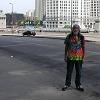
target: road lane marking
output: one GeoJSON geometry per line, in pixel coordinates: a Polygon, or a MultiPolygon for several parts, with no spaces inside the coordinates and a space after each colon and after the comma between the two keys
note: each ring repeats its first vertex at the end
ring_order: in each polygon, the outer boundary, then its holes
{"type": "Polygon", "coordinates": [[[85,52],[95,53],[93,54],[100,55],[100,52],[96,52],[88,50],[85,52]]]}
{"type": "Polygon", "coordinates": [[[30,43],[22,44],[24,43],[20,44],[16,44],[12,45],[0,46],[1,47],[10,47],[19,46],[28,45],[32,45],[32,44],[41,46],[54,47],[56,46],[45,45],[47,44],[44,44],[34,43],[30,43]]]}

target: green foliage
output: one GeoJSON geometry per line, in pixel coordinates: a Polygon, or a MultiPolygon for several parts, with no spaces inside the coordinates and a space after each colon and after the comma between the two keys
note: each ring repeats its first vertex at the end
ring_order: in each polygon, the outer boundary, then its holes
{"type": "Polygon", "coordinates": [[[43,25],[43,21],[42,21],[37,18],[33,19],[35,20],[20,20],[16,23],[20,26],[30,25],[33,26],[38,27],[43,25]]]}
{"type": "Polygon", "coordinates": [[[34,25],[34,21],[30,20],[20,20],[19,22],[18,20],[18,25],[21,26],[29,25],[33,26],[34,25]]]}
{"type": "Polygon", "coordinates": [[[34,19],[34,26],[36,27],[43,26],[43,21],[42,21],[38,19],[40,18],[36,17],[34,19]]]}
{"type": "Polygon", "coordinates": [[[70,28],[70,26],[69,25],[65,25],[64,28],[70,28]]]}

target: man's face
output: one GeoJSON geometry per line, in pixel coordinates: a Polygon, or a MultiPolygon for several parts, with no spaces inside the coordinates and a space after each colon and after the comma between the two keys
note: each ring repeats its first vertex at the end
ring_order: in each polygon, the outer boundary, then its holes
{"type": "Polygon", "coordinates": [[[77,35],[78,35],[79,31],[80,31],[79,28],[74,28],[73,31],[74,34],[77,35]]]}

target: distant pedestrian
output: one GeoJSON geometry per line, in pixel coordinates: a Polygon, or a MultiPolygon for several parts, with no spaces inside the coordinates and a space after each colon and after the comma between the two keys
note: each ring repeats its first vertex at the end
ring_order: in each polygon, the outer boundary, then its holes
{"type": "Polygon", "coordinates": [[[75,65],[76,75],[75,82],[76,88],[77,90],[84,91],[84,89],[81,84],[81,73],[83,60],[85,51],[85,42],[84,37],[80,32],[80,26],[76,24],[75,24],[72,29],[72,32],[68,35],[67,36],[64,42],[65,46],[65,57],[64,59],[67,64],[67,71],[65,85],[62,89],[64,92],[69,86],[70,88],[71,82],[71,80],[72,72],[75,65]]]}

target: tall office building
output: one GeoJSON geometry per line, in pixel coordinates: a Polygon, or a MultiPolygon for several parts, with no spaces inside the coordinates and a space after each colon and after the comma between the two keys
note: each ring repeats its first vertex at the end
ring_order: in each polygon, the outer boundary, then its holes
{"type": "Polygon", "coordinates": [[[44,19],[45,15],[45,14],[46,10],[45,12],[46,8],[45,9],[46,5],[46,0],[35,0],[35,17],[37,17],[37,19],[42,20],[44,19]]]}
{"type": "Polygon", "coordinates": [[[40,0],[35,0],[35,17],[38,17],[40,20],[40,0]]]}
{"type": "MultiPolygon", "coordinates": [[[[80,21],[82,17],[83,13],[80,12],[83,11],[83,7],[85,7],[81,4],[83,4],[83,0],[71,0],[73,1],[69,0],[46,0],[46,27],[51,28],[61,28],[65,26],[70,26],[71,24],[71,15],[72,13],[72,17],[73,23],[77,23],[80,24],[80,21]],[[72,6],[72,10],[71,8],[72,6]]],[[[82,27],[83,23],[83,21],[81,24],[82,27]]]]}
{"type": "Polygon", "coordinates": [[[92,9],[93,13],[92,11],[91,14],[92,16],[96,16],[95,24],[94,27],[97,32],[100,32],[100,0],[95,0],[97,1],[92,0],[93,5],[92,3],[92,5],[95,7],[92,7],[93,11],[92,9]]]}
{"type": "Polygon", "coordinates": [[[99,16],[99,12],[100,6],[99,8],[100,4],[100,0],[46,0],[46,27],[49,28],[62,28],[66,26],[70,26],[71,24],[71,13],[72,15],[72,20],[73,24],[78,23],[81,27],[82,28],[94,28],[95,20],[95,18],[99,16]],[[72,10],[71,8],[72,6],[72,10]]]}
{"type": "Polygon", "coordinates": [[[99,0],[84,0],[84,21],[83,19],[84,25],[88,28],[92,28],[93,29],[95,24],[95,20],[99,17],[99,7],[100,3],[99,5],[99,0]]]}
{"type": "Polygon", "coordinates": [[[32,20],[34,19],[34,12],[32,10],[28,10],[30,11],[27,11],[25,17],[27,18],[25,19],[32,20]]]}

